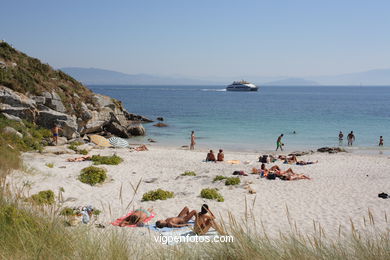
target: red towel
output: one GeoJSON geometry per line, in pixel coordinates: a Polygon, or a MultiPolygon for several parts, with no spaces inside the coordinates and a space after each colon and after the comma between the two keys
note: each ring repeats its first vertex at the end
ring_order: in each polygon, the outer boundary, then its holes
{"type": "MultiPolygon", "coordinates": [[[[115,226],[119,226],[119,225],[123,220],[135,212],[133,211],[132,211],[125,216],[117,219],[113,222],[111,224],[115,226]]],[[[151,213],[150,217],[146,218],[144,221],[144,223],[147,223],[148,222],[155,217],[154,213],[151,213]]],[[[137,225],[125,225],[125,227],[137,227],[137,225]]]]}

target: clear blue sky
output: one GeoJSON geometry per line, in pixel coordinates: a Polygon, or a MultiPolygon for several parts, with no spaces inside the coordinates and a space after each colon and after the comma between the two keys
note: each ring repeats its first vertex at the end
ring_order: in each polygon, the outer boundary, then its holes
{"type": "Polygon", "coordinates": [[[92,67],[108,69],[129,73],[143,73],[163,75],[204,76],[226,76],[247,75],[270,76],[282,75],[287,76],[310,76],[362,71],[379,68],[390,68],[390,1],[386,0],[361,1],[357,0],[283,0],[256,1],[202,0],[146,0],[130,1],[68,0],[64,1],[44,0],[13,0],[1,2],[0,29],[0,37],[29,55],[34,56],[55,67],[92,67]]]}

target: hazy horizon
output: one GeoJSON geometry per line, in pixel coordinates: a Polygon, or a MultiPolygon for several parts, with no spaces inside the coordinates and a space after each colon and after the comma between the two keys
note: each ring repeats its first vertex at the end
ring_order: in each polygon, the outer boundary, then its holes
{"type": "Polygon", "coordinates": [[[251,77],[292,77],[307,78],[321,76],[354,73],[372,70],[390,68],[390,35],[386,32],[390,26],[390,19],[387,12],[390,8],[390,2],[382,0],[373,2],[361,1],[328,1],[324,2],[301,0],[292,2],[272,1],[208,1],[186,2],[174,0],[170,1],[129,1],[125,2],[81,1],[54,2],[46,0],[37,2],[16,0],[2,3],[2,15],[0,19],[2,26],[0,38],[11,44],[16,48],[57,68],[68,67],[98,68],[130,74],[147,74],[161,76],[200,78],[251,77]]]}

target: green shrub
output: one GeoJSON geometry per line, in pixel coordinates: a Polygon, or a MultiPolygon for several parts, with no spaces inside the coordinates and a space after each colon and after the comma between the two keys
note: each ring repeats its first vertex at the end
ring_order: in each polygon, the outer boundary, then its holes
{"type": "Polygon", "coordinates": [[[41,191],[38,193],[31,196],[31,200],[35,203],[40,205],[45,204],[51,205],[52,204],[55,202],[54,192],[51,190],[44,190],[46,191],[41,191]]]}
{"type": "Polygon", "coordinates": [[[76,152],[78,152],[78,146],[82,145],[83,143],[77,141],[73,141],[73,143],[72,141],[68,147],[70,149],[76,152]]]}
{"type": "Polygon", "coordinates": [[[65,216],[72,216],[76,214],[74,211],[75,210],[69,207],[65,207],[67,208],[64,208],[60,211],[60,215],[65,216]]]}
{"type": "Polygon", "coordinates": [[[89,166],[91,167],[87,167],[81,170],[81,174],[79,176],[79,180],[84,183],[89,184],[92,186],[93,186],[99,183],[103,183],[106,179],[107,178],[106,171],[105,169],[93,166],[89,166]]]}
{"type": "Polygon", "coordinates": [[[193,171],[185,171],[185,172],[180,175],[182,176],[196,176],[196,173],[193,171]]]}
{"type": "Polygon", "coordinates": [[[240,178],[238,177],[228,177],[230,178],[226,178],[225,185],[235,185],[240,184],[240,178]]]}
{"type": "Polygon", "coordinates": [[[169,191],[166,191],[161,189],[157,189],[157,190],[146,192],[148,193],[143,194],[142,201],[147,201],[164,200],[175,197],[174,196],[174,193],[169,191]]]}
{"type": "Polygon", "coordinates": [[[96,165],[104,164],[109,165],[117,165],[123,161],[124,160],[120,157],[116,155],[111,156],[107,156],[93,155],[92,158],[93,163],[96,165]]]}
{"type": "Polygon", "coordinates": [[[213,188],[204,188],[206,189],[202,189],[201,194],[200,194],[202,198],[210,199],[215,200],[217,200],[219,202],[223,202],[224,200],[223,196],[219,193],[217,189],[213,188]]]}
{"type": "Polygon", "coordinates": [[[49,168],[53,168],[54,167],[54,163],[46,163],[45,165],[49,168]]]}
{"type": "Polygon", "coordinates": [[[101,210],[95,209],[96,210],[92,210],[94,211],[92,212],[94,216],[97,216],[101,214],[101,210]]]}
{"type": "Polygon", "coordinates": [[[221,175],[217,175],[213,180],[213,182],[220,181],[228,178],[226,177],[221,175]]]}
{"type": "Polygon", "coordinates": [[[88,150],[84,149],[79,150],[77,151],[79,154],[86,155],[88,154],[88,150]]]}

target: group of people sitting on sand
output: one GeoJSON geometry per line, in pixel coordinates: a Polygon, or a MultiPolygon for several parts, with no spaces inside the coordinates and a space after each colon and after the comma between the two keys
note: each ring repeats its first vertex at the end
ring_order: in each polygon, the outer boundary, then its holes
{"type": "MultiPolygon", "coordinates": [[[[188,223],[195,216],[195,221],[193,231],[198,235],[202,235],[208,232],[209,228],[213,228],[220,233],[223,231],[215,221],[216,218],[209,208],[207,204],[203,204],[200,213],[195,210],[190,211],[188,207],[184,207],[177,217],[171,217],[164,220],[158,220],[156,223],[156,227],[159,228],[169,227],[170,228],[177,228],[192,225],[188,223]]],[[[153,212],[150,208],[146,210],[144,209],[139,209],[135,210],[132,214],[125,218],[125,219],[118,225],[122,227],[129,225],[143,226],[145,220],[149,218],[153,212]]]]}
{"type": "Polygon", "coordinates": [[[208,154],[207,153],[206,162],[218,162],[216,161],[220,162],[224,161],[224,154],[222,149],[219,149],[219,153],[217,155],[217,160],[214,154],[213,150],[210,150],[208,154]]]}
{"type": "Polygon", "coordinates": [[[253,169],[253,173],[256,174],[260,174],[260,177],[263,177],[268,179],[272,179],[279,178],[283,180],[291,180],[310,179],[309,177],[303,174],[300,174],[296,173],[290,168],[285,171],[281,170],[279,166],[275,165],[273,166],[269,169],[268,170],[263,162],[259,170],[255,168],[253,169]]]}

